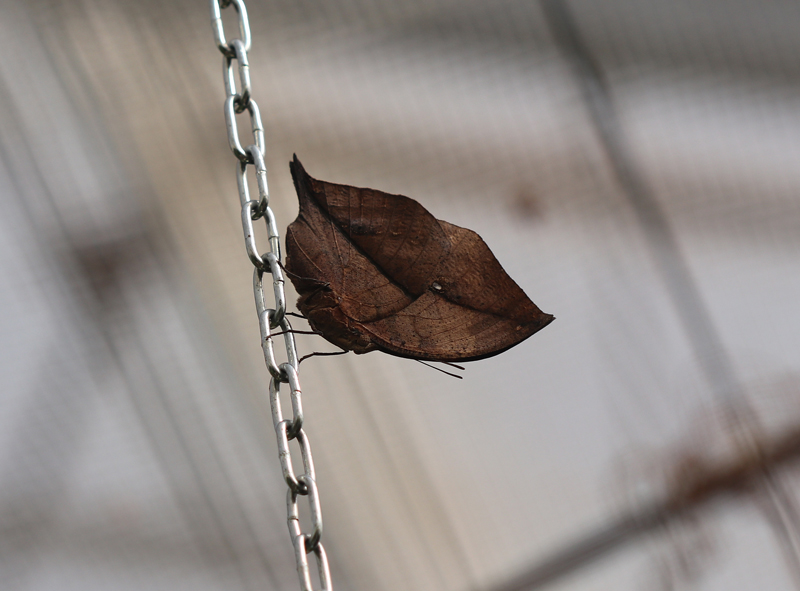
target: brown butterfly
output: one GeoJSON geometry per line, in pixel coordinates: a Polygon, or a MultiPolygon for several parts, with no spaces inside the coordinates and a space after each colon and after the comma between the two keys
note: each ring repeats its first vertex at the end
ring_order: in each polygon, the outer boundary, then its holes
{"type": "Polygon", "coordinates": [[[285,268],[300,296],[297,305],[313,329],[336,346],[360,354],[378,350],[401,357],[444,362],[477,360],[495,355],[513,347],[551,322],[554,317],[541,311],[508,275],[477,233],[437,219],[413,199],[376,190],[329,183],[310,178],[295,155],[290,167],[300,204],[299,217],[287,228],[285,268]]]}

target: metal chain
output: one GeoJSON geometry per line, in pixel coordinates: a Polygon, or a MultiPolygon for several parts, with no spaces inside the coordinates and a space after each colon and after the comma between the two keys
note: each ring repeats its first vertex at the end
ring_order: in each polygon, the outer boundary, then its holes
{"type": "Polygon", "coordinates": [[[302,591],[313,591],[307,555],[311,552],[315,554],[323,591],[332,591],[328,561],[321,539],[323,525],[312,455],[308,438],[304,430],[301,390],[297,371],[298,359],[294,338],[286,313],[286,305],[278,228],[270,206],[264,152],[264,131],[259,109],[251,94],[248,54],[252,42],[244,0],[210,0],[212,23],[217,46],[223,55],[223,78],[226,95],[224,111],[230,148],[237,158],[236,175],[242,211],[242,224],[247,255],[254,266],[253,287],[265,360],[270,373],[270,403],[283,475],[287,485],[287,521],[295,552],[298,573],[302,591]],[[239,38],[226,41],[222,19],[222,10],[232,5],[238,16],[239,38]],[[243,148],[239,137],[236,115],[248,111],[255,144],[243,148]],[[270,251],[260,255],[256,244],[253,223],[262,218],[266,221],[270,251]],[[276,361],[271,330],[279,327],[282,333],[288,361],[280,364],[276,361]],[[312,533],[303,533],[300,523],[298,501],[299,496],[307,497],[312,526],[312,533]],[[280,398],[280,383],[289,383],[292,419],[283,419],[280,398]],[[298,441],[304,472],[300,475],[295,475],[289,443],[292,439],[298,441]],[[269,308],[264,294],[263,273],[271,273],[274,293],[274,308],[269,308]],[[257,199],[250,198],[247,176],[247,166],[254,166],[258,195],[257,199]],[[239,89],[237,93],[234,61],[238,70],[239,89]]]}

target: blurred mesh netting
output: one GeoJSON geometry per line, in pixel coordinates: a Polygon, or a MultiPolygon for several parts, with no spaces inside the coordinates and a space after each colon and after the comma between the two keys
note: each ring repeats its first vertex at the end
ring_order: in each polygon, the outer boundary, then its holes
{"type": "MultiPolygon", "coordinates": [[[[696,589],[800,589],[800,514],[796,499],[800,384],[800,5],[786,1],[482,1],[247,0],[252,33],[251,76],[265,126],[271,200],[282,233],[298,212],[287,163],[295,152],[313,177],[415,197],[438,218],[478,231],[513,278],[556,322],[526,342],[497,357],[470,364],[461,381],[408,361],[376,353],[308,360],[301,370],[308,433],[312,439],[334,587],[353,590],[696,589]]],[[[205,2],[33,1],[0,5],[0,193],[2,197],[0,343],[0,586],[4,589],[298,589],[293,552],[285,524],[285,494],[266,397],[268,381],[252,299],[251,270],[242,242],[233,160],[226,142],[221,68],[205,2]]],[[[297,337],[301,354],[331,349],[316,336],[297,337]]]]}

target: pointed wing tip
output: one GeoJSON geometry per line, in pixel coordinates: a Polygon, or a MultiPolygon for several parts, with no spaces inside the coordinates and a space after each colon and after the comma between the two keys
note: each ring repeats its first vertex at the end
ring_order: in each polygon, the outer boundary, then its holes
{"type": "Polygon", "coordinates": [[[502,352],[526,340],[549,325],[555,320],[555,316],[540,311],[535,318],[528,322],[517,326],[517,330],[521,332],[516,338],[511,337],[508,342],[508,346],[499,349],[495,354],[502,352]]]}
{"type": "Polygon", "coordinates": [[[524,319],[517,319],[518,325],[516,330],[524,330],[526,332],[530,331],[530,335],[534,334],[549,325],[555,320],[555,316],[541,311],[536,307],[534,312],[524,319]]]}
{"type": "Polygon", "coordinates": [[[305,170],[302,164],[297,157],[296,154],[293,154],[293,159],[290,163],[290,170],[298,197],[302,198],[307,192],[306,188],[308,182],[311,178],[305,170]]]}
{"type": "Polygon", "coordinates": [[[304,166],[302,164],[295,153],[292,160],[289,164],[292,175],[295,179],[309,176],[305,170],[304,166]]]}
{"type": "Polygon", "coordinates": [[[483,355],[477,356],[468,360],[475,360],[482,359],[494,356],[506,351],[511,348],[523,342],[547,326],[555,320],[555,316],[545,313],[541,313],[539,320],[528,325],[524,335],[519,338],[510,340],[505,346],[501,347],[496,350],[483,355]]]}
{"type": "Polygon", "coordinates": [[[535,330],[530,334],[533,334],[541,330],[550,324],[555,320],[555,316],[545,313],[541,313],[540,319],[536,322],[536,326],[535,330]]]}

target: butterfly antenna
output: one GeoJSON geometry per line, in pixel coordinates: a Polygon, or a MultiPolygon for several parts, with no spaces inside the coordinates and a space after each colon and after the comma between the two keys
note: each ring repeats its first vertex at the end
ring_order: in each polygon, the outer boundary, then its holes
{"type": "Polygon", "coordinates": [[[304,315],[292,312],[287,311],[286,313],[285,311],[285,315],[287,315],[307,320],[307,319],[304,315]]]}
{"type": "MultiPolygon", "coordinates": [[[[452,373],[437,367],[419,359],[414,360],[418,362],[431,368],[441,372],[452,377],[459,379],[463,379],[463,377],[459,375],[452,373]]],[[[441,362],[449,365],[453,365],[458,368],[463,370],[465,368],[446,362],[441,362]]]]}
{"type": "Polygon", "coordinates": [[[439,362],[449,366],[463,371],[465,368],[456,364],[449,362],[443,361],[439,362]]]}

